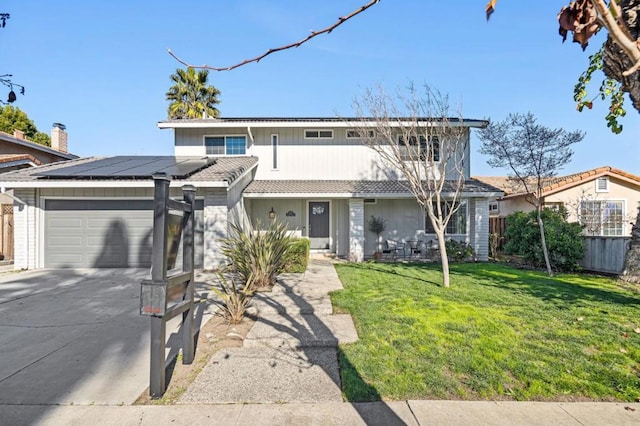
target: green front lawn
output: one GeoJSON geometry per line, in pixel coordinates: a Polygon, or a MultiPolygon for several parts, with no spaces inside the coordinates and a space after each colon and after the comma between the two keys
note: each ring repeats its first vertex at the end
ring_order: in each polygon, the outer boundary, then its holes
{"type": "Polygon", "coordinates": [[[360,339],[357,343],[340,346],[339,354],[344,395],[348,401],[426,399],[602,400],[637,401],[640,395],[640,294],[620,287],[614,280],[584,275],[562,275],[550,278],[539,272],[525,271],[489,263],[451,265],[451,288],[441,288],[441,273],[438,265],[412,264],[340,264],[335,266],[346,289],[331,294],[336,311],[352,313],[360,339]]]}

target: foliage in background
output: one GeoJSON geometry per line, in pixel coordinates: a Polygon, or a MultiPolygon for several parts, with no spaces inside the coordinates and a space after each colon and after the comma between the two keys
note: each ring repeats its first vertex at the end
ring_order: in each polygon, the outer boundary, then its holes
{"type": "Polygon", "coordinates": [[[240,280],[245,284],[246,291],[251,292],[258,288],[268,287],[273,285],[279,272],[285,268],[287,250],[292,246],[293,239],[288,234],[287,225],[273,220],[267,229],[263,230],[259,221],[254,231],[246,232],[238,225],[232,223],[230,231],[230,237],[221,240],[222,246],[221,251],[230,261],[229,270],[237,275],[240,280]]]}
{"type": "Polygon", "coordinates": [[[221,300],[220,302],[217,302],[222,309],[223,316],[232,324],[237,324],[241,322],[251,299],[251,293],[244,288],[239,288],[236,284],[234,278],[227,279],[222,273],[218,273],[219,283],[219,288],[212,286],[212,289],[221,300]]]}
{"type": "Polygon", "coordinates": [[[282,272],[287,273],[303,273],[306,271],[308,263],[310,250],[310,240],[307,238],[298,238],[294,239],[285,256],[284,268],[283,268],[282,272]]]}
{"type": "MultiPolygon", "coordinates": [[[[558,211],[545,208],[542,212],[542,218],[545,224],[545,234],[551,265],[555,270],[570,271],[580,270],[579,262],[583,258],[585,250],[584,240],[582,234],[582,226],[578,223],[567,223],[567,213],[563,208],[558,211]]],[[[504,250],[506,254],[514,254],[523,256],[524,260],[537,267],[544,267],[545,263],[539,230],[537,224],[537,214],[535,210],[527,213],[521,212],[516,212],[506,217],[506,225],[505,237],[508,241],[505,245],[504,250]]]]}
{"type": "Polygon", "coordinates": [[[342,389],[346,401],[429,399],[564,401],[583,400],[608,401],[612,400],[635,401],[640,397],[640,377],[637,370],[640,357],[640,320],[637,313],[640,293],[622,288],[616,280],[588,275],[558,275],[551,278],[537,271],[521,270],[495,263],[480,262],[451,264],[451,289],[440,288],[441,273],[435,265],[418,263],[402,264],[337,264],[336,269],[345,289],[330,294],[337,311],[352,313],[359,338],[354,344],[341,344],[339,354],[342,389]]]}
{"type": "Polygon", "coordinates": [[[509,114],[505,120],[500,122],[491,122],[486,128],[479,130],[479,137],[483,143],[479,152],[490,157],[486,162],[492,167],[506,169],[509,179],[519,184],[521,188],[519,192],[536,210],[536,218],[539,230],[541,245],[541,251],[548,274],[552,276],[553,270],[549,256],[544,221],[542,215],[544,190],[563,167],[570,162],[573,152],[571,145],[581,141],[584,137],[584,133],[579,131],[570,132],[560,128],[553,129],[540,125],[532,113],[524,114],[509,114]]]}
{"type": "Polygon", "coordinates": [[[450,260],[454,262],[460,262],[468,260],[473,259],[475,253],[474,252],[473,247],[465,242],[461,242],[453,239],[450,239],[445,242],[447,254],[450,260]]]}
{"type": "Polygon", "coordinates": [[[169,88],[166,94],[166,100],[171,102],[168,108],[168,118],[175,119],[214,118],[219,116],[219,111],[215,106],[220,102],[218,98],[220,91],[212,85],[208,85],[207,81],[209,72],[206,70],[197,71],[189,67],[186,71],[182,69],[177,69],[175,74],[171,74],[171,79],[175,84],[169,88]]]}
{"type": "Polygon", "coordinates": [[[32,141],[49,147],[51,144],[50,136],[48,134],[38,131],[35,124],[27,115],[27,114],[18,108],[8,105],[0,108],[0,131],[13,135],[14,130],[20,130],[24,132],[26,138],[32,141]]]}

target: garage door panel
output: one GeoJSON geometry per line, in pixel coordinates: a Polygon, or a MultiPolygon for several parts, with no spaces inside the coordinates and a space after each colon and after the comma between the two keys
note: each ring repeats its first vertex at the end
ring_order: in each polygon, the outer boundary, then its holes
{"type": "MultiPolygon", "coordinates": [[[[153,204],[152,200],[45,200],[45,267],[150,267],[152,246],[153,204]]],[[[196,243],[201,245],[196,247],[196,267],[203,267],[203,213],[200,209],[196,214],[196,243]]],[[[196,208],[203,208],[203,200],[197,200],[196,208]]]]}

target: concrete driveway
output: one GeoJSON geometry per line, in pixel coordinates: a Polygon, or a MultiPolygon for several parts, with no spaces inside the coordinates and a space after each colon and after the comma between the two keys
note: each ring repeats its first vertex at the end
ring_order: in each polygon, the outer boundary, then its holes
{"type": "MultiPolygon", "coordinates": [[[[148,269],[112,269],[54,270],[48,269],[0,275],[0,405],[99,404],[131,404],[149,385],[149,317],[139,316],[139,299],[140,281],[148,275],[148,269]]],[[[172,338],[180,322],[177,318],[169,324],[167,335],[170,342],[179,342],[180,338],[172,338]]]]}

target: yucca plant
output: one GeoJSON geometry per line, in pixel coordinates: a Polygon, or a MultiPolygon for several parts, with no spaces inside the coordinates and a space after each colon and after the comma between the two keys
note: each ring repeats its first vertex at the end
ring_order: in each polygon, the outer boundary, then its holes
{"type": "Polygon", "coordinates": [[[228,281],[222,273],[218,273],[220,289],[213,285],[212,289],[221,300],[218,304],[222,307],[222,312],[225,318],[232,324],[237,324],[241,322],[249,305],[252,296],[243,288],[239,288],[232,277],[228,281]]]}
{"type": "Polygon", "coordinates": [[[261,225],[258,220],[256,231],[246,232],[238,225],[231,225],[231,238],[222,239],[222,253],[231,261],[230,270],[236,273],[245,284],[244,291],[250,293],[259,288],[269,287],[273,285],[279,272],[283,269],[286,263],[286,255],[293,242],[293,238],[289,236],[286,224],[273,221],[266,230],[261,230],[261,225]]]}

